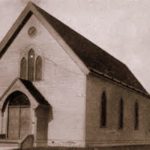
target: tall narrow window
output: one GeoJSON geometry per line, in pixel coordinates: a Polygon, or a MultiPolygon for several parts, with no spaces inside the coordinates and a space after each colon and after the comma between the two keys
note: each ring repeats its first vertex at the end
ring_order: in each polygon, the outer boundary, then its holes
{"type": "Polygon", "coordinates": [[[30,81],[34,81],[34,70],[35,58],[35,54],[33,49],[31,49],[28,54],[28,78],[30,81]]]}
{"type": "Polygon", "coordinates": [[[139,106],[137,102],[136,101],[134,108],[134,116],[135,114],[134,118],[135,118],[134,124],[134,128],[136,131],[139,127],[139,106]]]}
{"type": "Polygon", "coordinates": [[[27,79],[27,63],[26,58],[23,57],[21,60],[20,67],[20,78],[25,79],[27,79]]]}
{"type": "Polygon", "coordinates": [[[39,55],[36,59],[36,63],[35,76],[35,80],[41,80],[42,78],[42,59],[39,55]]]}
{"type": "Polygon", "coordinates": [[[119,129],[123,129],[124,123],[124,103],[122,98],[120,99],[119,110],[119,129]]]}
{"type": "Polygon", "coordinates": [[[102,127],[106,127],[107,121],[107,101],[106,94],[107,93],[103,92],[101,98],[101,109],[100,107],[101,115],[100,126],[102,127]]]}

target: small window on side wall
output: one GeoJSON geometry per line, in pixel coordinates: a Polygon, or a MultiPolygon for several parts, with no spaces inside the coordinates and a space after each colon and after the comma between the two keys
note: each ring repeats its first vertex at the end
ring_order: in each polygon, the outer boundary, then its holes
{"type": "Polygon", "coordinates": [[[137,130],[139,129],[139,104],[136,102],[135,101],[134,108],[134,119],[135,117],[134,124],[134,129],[137,130]]]}
{"type": "Polygon", "coordinates": [[[100,120],[100,127],[102,128],[106,127],[107,123],[107,101],[106,92],[104,91],[101,96],[101,100],[100,111],[100,117],[101,115],[100,120]]]}
{"type": "Polygon", "coordinates": [[[124,102],[122,98],[121,97],[119,104],[119,129],[123,129],[124,125],[124,102]]]}

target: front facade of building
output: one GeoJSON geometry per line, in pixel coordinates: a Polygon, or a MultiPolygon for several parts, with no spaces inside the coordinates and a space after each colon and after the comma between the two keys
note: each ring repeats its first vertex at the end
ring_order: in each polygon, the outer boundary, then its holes
{"type": "Polygon", "coordinates": [[[149,114],[150,99],[148,94],[142,86],[126,66],[86,39],[56,19],[37,6],[30,2],[26,7],[6,36],[0,46],[0,96],[0,131],[1,143],[11,141],[22,141],[31,134],[34,138],[34,146],[60,146],[79,147],[119,145],[149,144],[150,136],[149,130],[150,130],[149,114]]]}

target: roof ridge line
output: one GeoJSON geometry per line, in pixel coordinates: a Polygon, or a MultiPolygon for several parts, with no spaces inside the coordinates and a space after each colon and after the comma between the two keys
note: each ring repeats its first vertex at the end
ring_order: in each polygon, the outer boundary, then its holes
{"type": "Polygon", "coordinates": [[[2,56],[8,48],[20,31],[24,25],[32,15],[33,14],[40,20],[44,21],[47,23],[45,27],[49,25],[50,26],[54,29],[66,44],[76,55],[85,65],[88,68],[92,68],[101,72],[102,72],[108,76],[111,76],[112,78],[116,78],[117,80],[125,82],[128,86],[132,85],[134,87],[148,94],[148,93],[144,88],[140,82],[138,81],[134,75],[126,65],[126,64],[122,62],[110,54],[106,51],[99,47],[94,43],[89,40],[88,39],[72,29],[56,18],[51,15],[47,12],[32,2],[30,0],[27,5],[19,16],[15,23],[14,24],[10,29],[0,44],[0,49],[3,51],[0,51],[0,59],[2,56]]]}

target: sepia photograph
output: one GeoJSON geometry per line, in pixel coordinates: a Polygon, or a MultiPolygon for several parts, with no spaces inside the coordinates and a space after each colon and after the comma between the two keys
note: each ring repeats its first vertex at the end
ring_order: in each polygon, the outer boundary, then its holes
{"type": "Polygon", "coordinates": [[[0,0],[0,150],[150,150],[150,64],[150,1],[148,0],[0,0]]]}

